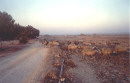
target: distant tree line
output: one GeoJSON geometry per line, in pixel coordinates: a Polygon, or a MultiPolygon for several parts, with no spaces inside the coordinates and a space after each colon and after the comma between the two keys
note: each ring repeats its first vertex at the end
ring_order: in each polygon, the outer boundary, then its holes
{"type": "Polygon", "coordinates": [[[30,25],[26,26],[22,26],[16,23],[15,22],[15,21],[12,17],[12,16],[5,12],[1,12],[0,10],[0,40],[9,40],[20,39],[18,40],[22,41],[26,39],[31,39],[35,38],[39,36],[39,30],[36,29],[30,25]]]}

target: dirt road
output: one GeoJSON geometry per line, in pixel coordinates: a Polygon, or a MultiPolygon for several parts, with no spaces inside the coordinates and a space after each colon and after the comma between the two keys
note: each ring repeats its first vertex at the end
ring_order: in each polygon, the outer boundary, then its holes
{"type": "Polygon", "coordinates": [[[48,51],[49,50],[45,48],[38,42],[36,42],[32,44],[28,47],[24,49],[11,54],[9,56],[1,57],[0,60],[0,83],[25,83],[29,82],[33,80],[34,81],[38,81],[41,79],[38,77],[42,76],[40,72],[41,71],[42,71],[43,66],[42,68],[40,67],[44,65],[40,65],[43,64],[44,60],[46,57],[48,51]],[[31,78],[33,73],[35,73],[35,77],[34,75],[33,78],[31,78]],[[36,79],[39,78],[38,80],[36,79]]]}

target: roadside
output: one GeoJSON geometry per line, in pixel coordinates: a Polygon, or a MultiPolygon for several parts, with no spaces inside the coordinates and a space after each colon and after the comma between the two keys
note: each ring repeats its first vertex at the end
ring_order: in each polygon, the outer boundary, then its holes
{"type": "Polygon", "coordinates": [[[0,44],[0,57],[4,57],[9,55],[14,52],[16,52],[23,49],[28,47],[35,42],[37,41],[33,39],[31,40],[29,40],[29,42],[25,44],[20,44],[18,40],[6,41],[1,41],[0,44]]]}

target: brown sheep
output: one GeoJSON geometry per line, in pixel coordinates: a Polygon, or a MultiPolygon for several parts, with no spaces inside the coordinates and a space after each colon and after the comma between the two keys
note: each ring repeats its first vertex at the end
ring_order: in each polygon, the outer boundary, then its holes
{"type": "Polygon", "coordinates": [[[77,49],[78,46],[74,44],[70,44],[69,46],[68,44],[68,50],[73,50],[77,49]]]}
{"type": "Polygon", "coordinates": [[[125,46],[121,45],[116,45],[115,47],[115,51],[119,53],[123,52],[127,52],[128,50],[129,49],[125,46]]]}
{"type": "Polygon", "coordinates": [[[110,55],[112,52],[113,51],[109,48],[102,48],[101,51],[102,54],[105,55],[110,55]]]}
{"type": "Polygon", "coordinates": [[[59,44],[58,42],[54,41],[51,43],[56,46],[60,45],[59,44]]]}
{"type": "Polygon", "coordinates": [[[82,53],[83,56],[88,55],[92,56],[96,54],[96,51],[92,49],[84,49],[83,48],[82,53]]]}

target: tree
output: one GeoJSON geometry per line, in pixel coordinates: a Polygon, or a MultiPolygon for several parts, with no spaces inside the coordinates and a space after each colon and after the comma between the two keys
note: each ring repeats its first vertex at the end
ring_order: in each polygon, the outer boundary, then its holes
{"type": "Polygon", "coordinates": [[[0,38],[3,40],[9,40],[13,38],[12,31],[13,33],[13,26],[15,21],[12,17],[12,16],[5,12],[0,12],[0,38]]]}
{"type": "Polygon", "coordinates": [[[18,39],[24,43],[27,43],[25,42],[29,39],[32,39],[38,37],[39,35],[39,30],[36,29],[30,25],[26,26],[22,26],[16,23],[14,23],[15,21],[12,17],[12,16],[5,12],[0,12],[0,39],[3,40],[9,40],[18,39]]]}

